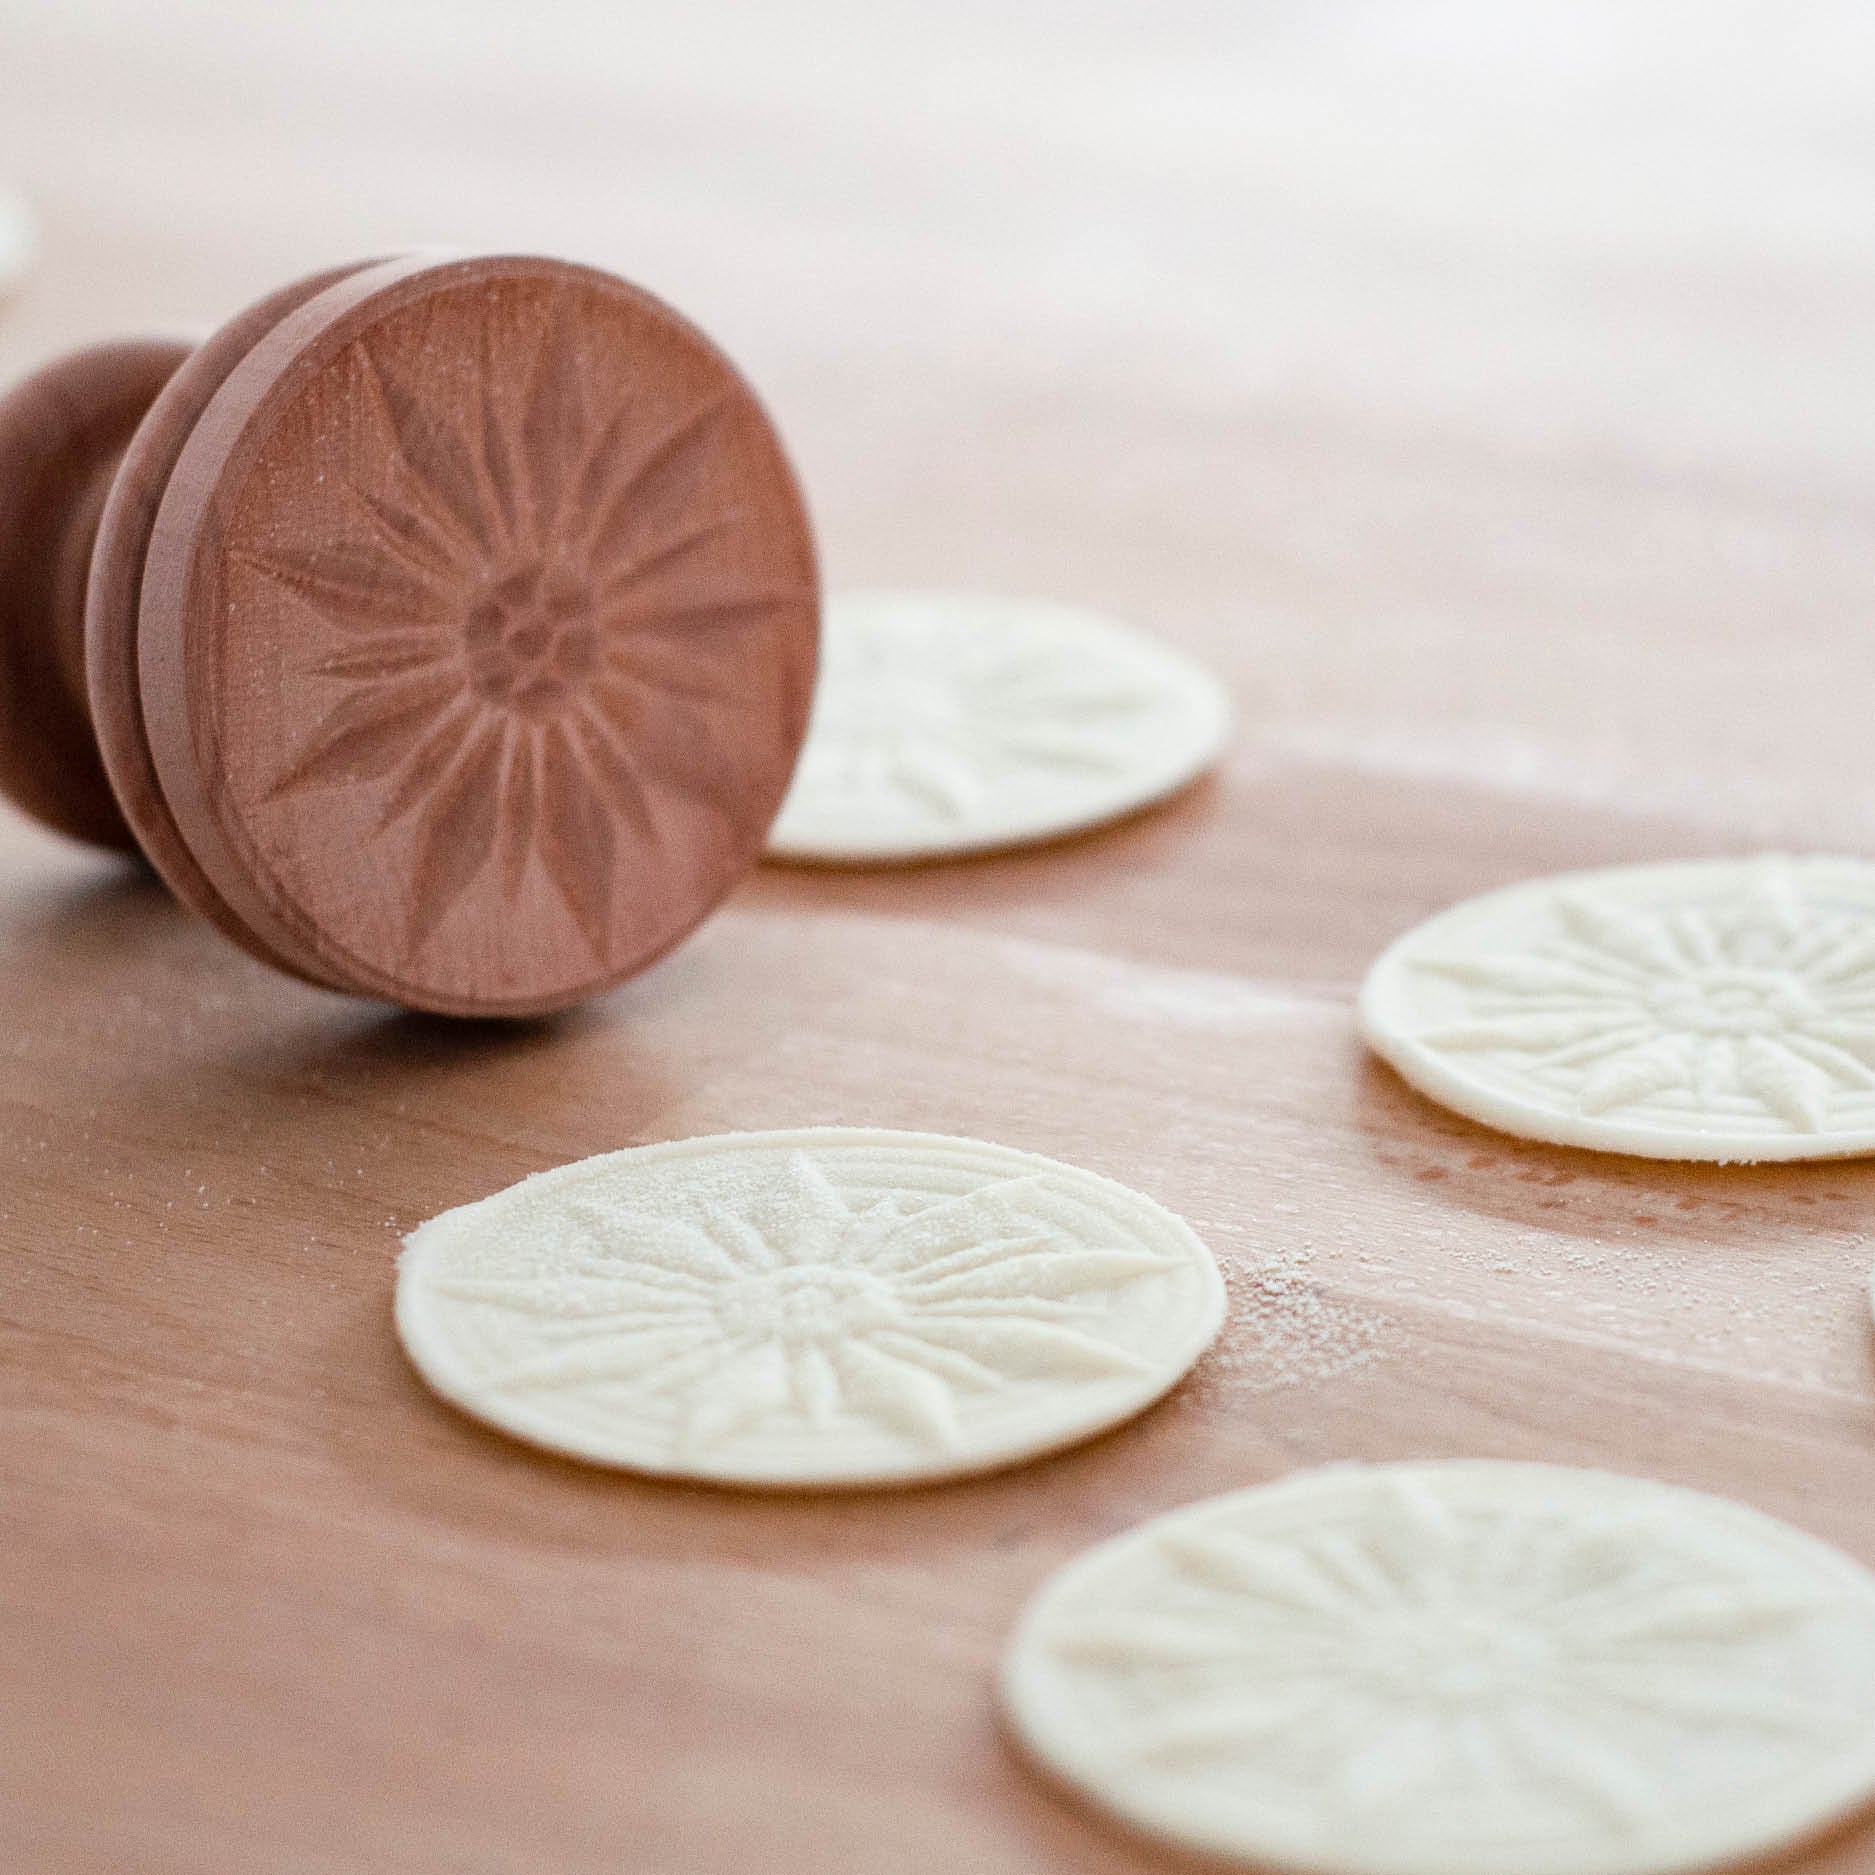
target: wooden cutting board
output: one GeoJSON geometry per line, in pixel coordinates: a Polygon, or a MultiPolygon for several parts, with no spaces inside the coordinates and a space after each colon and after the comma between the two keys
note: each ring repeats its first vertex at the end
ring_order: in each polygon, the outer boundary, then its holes
{"type": "MultiPolygon", "coordinates": [[[[1081,598],[1156,628],[1228,677],[1243,719],[1224,772],[1160,813],[1041,852],[888,875],[767,871],[654,973],[563,1023],[502,1029],[404,1017],[275,978],[127,871],[5,820],[0,855],[0,1865],[31,1875],[1088,1875],[1179,1867],[1079,1810],[1023,1768],[998,1734],[988,1683],[1003,1631],[1032,1588],[1077,1549],[1171,1505],[1328,1459],[1482,1455],[1604,1465],[1740,1497],[1875,1561],[1875,1376],[1866,1299],[1875,1167],[1701,1170],[1520,1145],[1440,1113],[1364,1057],[1350,1030],[1353,986],[1388,937],[1453,897],[1553,868],[1777,846],[1875,852],[1875,483],[1875,250],[1850,7],[1815,9],[1800,61],[1765,23],[1703,11],[1696,73],[1664,3],[1511,28],[1483,2],[1230,17],[1197,2],[1019,17],[979,0],[948,8],[648,8],[631,36],[597,11],[513,36],[495,11],[408,1],[223,30],[204,0],[131,15],[23,0],[0,26],[0,168],[36,199],[48,236],[35,283],[0,311],[0,371],[89,336],[217,316],[298,269],[423,238],[561,249],[641,277],[718,333],[768,395],[813,493],[833,584],[949,582],[1081,598]],[[697,1131],[821,1122],[955,1130],[1058,1156],[1132,1183],[1189,1217],[1228,1271],[1231,1325],[1187,1387],[1122,1433],[1019,1472],[924,1492],[775,1500],[633,1482],[533,1455],[439,1405],[399,1358],[388,1314],[400,1230],[568,1157],[697,1131]]],[[[1808,1853],[1807,1875],[1875,1869],[1866,1828],[1808,1853]]]]}

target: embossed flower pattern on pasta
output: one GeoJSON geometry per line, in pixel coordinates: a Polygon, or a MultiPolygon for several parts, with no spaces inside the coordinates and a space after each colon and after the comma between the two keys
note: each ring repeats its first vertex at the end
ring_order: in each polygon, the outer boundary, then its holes
{"type": "Polygon", "coordinates": [[[1421,1033],[1425,1045],[1452,1051],[1515,1052],[1531,1072],[1567,1090],[1581,1112],[1603,1113],[1673,1089],[1705,1102],[1741,1093],[1767,1113],[1805,1131],[1824,1127],[1835,1090],[1875,1088],[1875,923],[1806,906],[1786,866],[1766,861],[1734,901],[1638,912],[1590,888],[1556,893],[1557,934],[1528,948],[1419,959],[1417,968],[1445,973],[1477,994],[1472,1016],[1421,1033]]]}
{"type": "Polygon", "coordinates": [[[1146,804],[1186,782],[1215,757],[1228,724],[1229,704],[1215,680],[1172,649],[1113,621],[1048,602],[941,593],[837,594],[827,608],[822,676],[806,746],[770,845],[778,855],[827,859],[906,858],[998,846],[1088,826],[1146,804]]]}
{"type": "Polygon", "coordinates": [[[1478,1119],[1539,1138],[1671,1157],[1796,1158],[1864,1150],[1875,1135],[1875,869],[1855,860],[1770,858],[1676,863],[1535,881],[1455,906],[1399,940],[1372,969],[1360,1003],[1366,1038],[1416,1086],[1478,1119]]]}
{"type": "Polygon", "coordinates": [[[1015,637],[972,643],[959,650],[951,633],[874,623],[831,659],[804,765],[805,786],[896,795],[947,821],[958,822],[979,810],[1009,770],[1034,767],[1116,774],[1126,766],[1126,728],[1151,702],[1123,677],[1015,637]]]}
{"type": "Polygon", "coordinates": [[[806,1135],[743,1135],[643,1149],[563,1170],[553,1196],[520,1187],[435,1221],[414,1236],[399,1277],[399,1322],[417,1365],[451,1398],[514,1431],[604,1462],[763,1482],[857,1481],[944,1475],[1046,1450],[1126,1418],[1173,1385],[1217,1329],[1224,1297],[1216,1266],[1187,1226],[1147,1199],[1077,1169],[978,1142],[822,1128],[806,1135]]]}
{"type": "Polygon", "coordinates": [[[942,1452],[958,1442],[958,1397],[1024,1374],[1098,1380],[1143,1372],[1141,1357],[1086,1330],[1082,1297],[1176,1267],[1158,1254],[1127,1248],[1086,1248],[1062,1242],[1023,1208],[1024,1180],[1008,1180],[906,1217],[890,1197],[855,1215],[805,1154],[795,1154],[781,1177],[742,1215],[711,1203],[692,1221],[586,1206],[572,1213],[583,1235],[566,1272],[546,1291],[533,1279],[444,1281],[441,1295],[516,1310],[542,1326],[522,1360],[485,1378],[495,1388],[539,1388],[611,1377],[674,1402],[673,1449],[691,1455],[731,1439],[772,1413],[792,1409],[817,1429],[853,1414],[942,1452]]]}
{"type": "Polygon", "coordinates": [[[1354,1812],[1412,1803],[1489,1761],[1501,1775],[1551,1781],[1591,1816],[1646,1816],[1657,1804],[1648,1766],[1608,1745],[1637,1714],[1672,1720],[1826,1732],[1843,1717],[1787,1699],[1774,1683],[1740,1685],[1727,1670],[1730,1650],[1815,1611],[1816,1597],[1714,1575],[1672,1574],[1604,1528],[1519,1512],[1463,1522],[1422,1485],[1395,1477],[1378,1492],[1366,1524],[1271,1540],[1218,1531],[1166,1536],[1164,1559],[1202,1598],[1177,1617],[1123,1610],[1056,1635],[1055,1648],[1081,1659],[1121,1660],[1145,1673],[1211,1679],[1218,1696],[1145,1717],[1124,1735],[1123,1748],[1167,1764],[1208,1765],[1257,1750],[1278,1730],[1297,1760],[1313,1760],[1332,1803],[1354,1812]]]}
{"type": "Polygon", "coordinates": [[[673,789],[707,801],[736,785],[723,745],[734,696],[733,635],[802,596],[752,587],[728,545],[743,516],[694,510],[693,491],[715,452],[735,447],[741,404],[728,392],[706,397],[676,420],[649,427],[629,394],[589,408],[577,311],[565,302],[548,322],[520,403],[501,388],[485,342],[478,383],[453,412],[407,393],[365,339],[350,347],[350,404],[381,446],[356,452],[375,479],[342,481],[348,530],[306,551],[242,549],[236,557],[297,598],[317,622],[305,674],[333,684],[331,707],[286,758],[275,797],[338,784],[381,784],[378,832],[415,821],[408,943],[414,952],[483,872],[496,866],[512,901],[537,862],[597,954],[604,956],[628,843],[665,838],[659,798],[673,789]]]}
{"type": "Polygon", "coordinates": [[[1864,1793],[1875,1771],[1865,1673],[1875,1652],[1875,1580],[1846,1557],[1755,1512],[1649,1482],[1552,1467],[1465,1463],[1331,1468],[1174,1512],[1085,1556],[1044,1589],[1019,1629],[1005,1682],[1013,1713],[1032,1746],[1097,1795],[1189,1842],[1287,1865],[1421,1872],[1683,1868],[1781,1840],[1864,1793]]]}

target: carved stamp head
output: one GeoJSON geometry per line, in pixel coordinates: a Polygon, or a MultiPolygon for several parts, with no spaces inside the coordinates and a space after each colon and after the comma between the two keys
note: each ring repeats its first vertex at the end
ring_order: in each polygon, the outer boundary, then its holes
{"type": "Polygon", "coordinates": [[[131,444],[98,529],[86,646],[92,715],[105,765],[140,843],[183,895],[258,954],[314,980],[450,1013],[526,1013],[571,1004],[635,971],[690,931],[756,857],[799,750],[812,688],[818,620],[816,565],[801,497],[771,425],[743,379],[703,336],[658,301],[612,276],[548,260],[403,260],[321,276],[246,314],[179,372],[131,444]]]}

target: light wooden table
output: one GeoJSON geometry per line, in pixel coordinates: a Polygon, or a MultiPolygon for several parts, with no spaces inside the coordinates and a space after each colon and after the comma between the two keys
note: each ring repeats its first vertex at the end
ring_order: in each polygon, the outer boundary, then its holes
{"type": "MultiPolygon", "coordinates": [[[[31,192],[46,224],[41,272],[0,314],[0,371],[102,333],[213,318],[317,262],[416,243],[533,245],[620,266],[684,305],[746,362],[799,451],[835,582],[942,582],[1093,600],[1207,656],[1235,686],[1243,727],[1222,775],[1158,815],[1048,851],[887,877],[765,872],[680,955],[587,1013],[547,1029],[456,1028],[342,1002],[272,978],[129,874],[5,819],[0,835],[0,1866],[23,1875],[1082,1875],[1174,1867],[1071,1806],[1020,1767],[997,1735],[987,1680],[1011,1614],[1074,1549],[1162,1508],[1324,1459],[1479,1453],[1609,1465],[1739,1496],[1875,1560],[1875,1384],[1863,1287],[1875,1172],[1678,1169],[1519,1145],[1440,1114],[1363,1058],[1349,1030],[1352,986],[1385,938],[1452,897],[1554,867],[1775,846],[1875,851],[1875,44],[1863,6],[1447,1],[1244,9],[1199,0],[510,7],[384,0],[292,10],[9,0],[0,15],[0,170],[31,192]],[[1128,1431],[1022,1472],[924,1493],[773,1502],[641,1484],[546,1460],[458,1419],[405,1370],[388,1325],[398,1231],[569,1156],[704,1130],[820,1121],[958,1130],[1066,1157],[1140,1186],[1192,1218],[1230,1271],[1232,1327],[1188,1387],[1128,1431]]],[[[1805,1871],[1875,1869],[1866,1830],[1811,1853],[1805,1871]]]]}

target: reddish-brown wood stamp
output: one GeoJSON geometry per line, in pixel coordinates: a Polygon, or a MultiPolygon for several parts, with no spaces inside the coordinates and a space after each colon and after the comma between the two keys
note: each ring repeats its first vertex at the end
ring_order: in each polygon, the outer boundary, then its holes
{"type": "Polygon", "coordinates": [[[812,540],[799,491],[773,429],[743,379],[706,339],[657,300],[611,276],[556,261],[484,258],[371,262],[299,282],[240,316],[193,356],[118,348],[54,364],[0,403],[0,540],[25,541],[24,507],[42,521],[36,556],[66,569],[25,584],[0,623],[0,787],[31,812],[76,836],[140,847],[182,897],[254,953],[311,981],[464,1015],[534,1013],[574,1003],[642,967],[691,930],[758,855],[806,728],[820,610],[812,540]],[[90,574],[79,632],[73,561],[90,574]]]}

